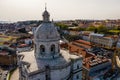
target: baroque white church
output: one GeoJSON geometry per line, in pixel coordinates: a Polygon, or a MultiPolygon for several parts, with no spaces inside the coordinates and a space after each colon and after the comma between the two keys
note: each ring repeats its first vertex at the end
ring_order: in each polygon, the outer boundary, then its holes
{"type": "Polygon", "coordinates": [[[43,20],[42,24],[38,26],[35,32],[34,39],[34,41],[35,49],[32,51],[24,53],[24,52],[20,54],[24,54],[24,58],[19,60],[19,80],[82,80],[82,56],[78,56],[69,54],[69,51],[61,49],[60,48],[59,44],[60,40],[60,36],[55,26],[54,27],[54,23],[50,21],[50,15],[45,7],[45,12],[44,10],[42,17],[43,15],[43,20]]]}

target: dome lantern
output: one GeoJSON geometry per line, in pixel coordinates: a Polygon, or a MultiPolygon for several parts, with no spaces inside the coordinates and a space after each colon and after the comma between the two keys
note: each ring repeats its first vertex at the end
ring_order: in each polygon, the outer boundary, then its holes
{"type": "Polygon", "coordinates": [[[45,12],[44,10],[42,17],[43,15],[43,21],[45,22],[49,22],[50,21],[49,17],[50,17],[49,11],[48,13],[47,8],[45,4],[45,12]]]}

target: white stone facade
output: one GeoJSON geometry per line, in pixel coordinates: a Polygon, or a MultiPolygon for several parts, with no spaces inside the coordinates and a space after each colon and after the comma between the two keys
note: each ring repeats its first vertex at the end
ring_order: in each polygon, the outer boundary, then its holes
{"type": "Polygon", "coordinates": [[[103,35],[99,34],[91,34],[90,37],[90,41],[93,43],[100,45],[102,47],[108,48],[112,48],[113,47],[114,39],[105,37],[103,35]]]}
{"type": "Polygon", "coordinates": [[[21,71],[23,72],[20,74],[25,75],[20,77],[24,79],[20,79],[23,80],[40,80],[38,79],[43,80],[82,80],[82,58],[81,56],[71,55],[67,52],[69,51],[60,50],[60,52],[62,56],[58,58],[46,60],[47,59],[36,59],[34,55],[34,51],[28,52],[24,52],[19,54],[24,54],[25,56],[23,60],[24,61],[28,62],[29,64],[30,62],[30,67],[27,68],[26,66],[23,66],[21,71]],[[45,66],[48,64],[50,68],[47,71],[47,68],[45,66]],[[50,79],[47,77],[46,76],[47,74],[50,78],[50,79]]]}
{"type": "Polygon", "coordinates": [[[60,50],[59,43],[60,37],[59,33],[58,33],[56,28],[55,28],[53,23],[49,21],[49,14],[46,9],[45,12],[43,14],[43,22],[36,30],[34,38],[35,48],[35,50],[30,52],[24,52],[20,54],[26,55],[25,56],[21,62],[23,62],[24,63],[19,65],[20,73],[20,80],[82,80],[82,56],[70,55],[68,51],[62,50],[60,50]]]}
{"type": "Polygon", "coordinates": [[[36,55],[35,53],[36,58],[46,58],[46,59],[50,58],[50,59],[56,56],[56,57],[59,56],[59,50],[60,52],[59,47],[59,41],[52,41],[48,42],[41,42],[35,43],[35,51],[36,55]],[[41,53],[40,48],[41,45],[43,45],[45,49],[44,53],[41,53]],[[52,45],[55,45],[55,51],[53,53],[51,50],[52,45]]]}

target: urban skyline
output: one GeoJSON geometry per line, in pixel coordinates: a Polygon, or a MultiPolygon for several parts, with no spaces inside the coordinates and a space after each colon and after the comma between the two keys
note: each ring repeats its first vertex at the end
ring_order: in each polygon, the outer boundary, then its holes
{"type": "Polygon", "coordinates": [[[42,14],[43,9],[44,11],[44,6],[46,2],[47,4],[47,8],[51,14],[51,19],[58,20],[62,20],[85,19],[120,19],[120,4],[119,6],[120,1],[118,0],[86,0],[68,0],[70,1],[64,0],[51,0],[53,1],[47,0],[0,0],[0,21],[14,21],[31,20],[42,20],[42,18],[40,14],[42,14]]]}
{"type": "MultiPolygon", "coordinates": [[[[76,11],[71,7],[65,3],[59,9],[59,4],[53,2],[47,6],[46,3],[42,3],[37,9],[37,0],[32,1],[24,0],[6,0],[6,5],[0,5],[3,6],[7,6],[2,10],[9,10],[4,15],[3,17],[18,22],[14,22],[8,23],[10,21],[0,21],[0,80],[120,80],[120,19],[113,20],[109,18],[109,20],[97,20],[102,18],[101,16],[96,20],[91,18],[91,20],[78,18],[80,19],[74,20],[72,19],[76,18],[75,19],[83,14],[75,15],[74,13],[83,11],[78,10],[80,6],[75,9],[76,11]],[[40,13],[38,9],[43,4],[44,4],[41,10],[44,10],[40,13]],[[55,6],[51,9],[51,4],[56,4],[56,8],[55,6]],[[68,7],[71,10],[66,10],[68,7]],[[57,9],[57,12],[53,11],[57,9]],[[60,16],[57,16],[59,12],[60,16]],[[55,21],[51,21],[52,18],[55,21]],[[62,21],[56,21],[60,19],[62,21]],[[63,21],[62,19],[68,19],[63,21]],[[8,5],[8,9],[7,8],[8,5]]],[[[1,12],[0,14],[5,13],[1,11],[1,12]]],[[[88,12],[89,15],[93,16],[88,12]]],[[[76,5],[71,3],[72,5],[76,5]]],[[[83,18],[85,15],[82,16],[83,18]]],[[[96,0],[91,0],[94,1],[96,0]]],[[[103,9],[105,8],[100,8],[103,9]]],[[[100,10],[103,11],[105,10],[100,10]]]]}

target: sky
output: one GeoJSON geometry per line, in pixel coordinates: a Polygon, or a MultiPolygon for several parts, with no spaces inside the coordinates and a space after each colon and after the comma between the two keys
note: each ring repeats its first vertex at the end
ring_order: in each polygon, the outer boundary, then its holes
{"type": "Polygon", "coordinates": [[[45,3],[47,3],[47,9],[50,14],[50,18],[54,20],[66,20],[83,19],[100,19],[98,20],[105,19],[120,19],[120,0],[0,0],[0,21],[16,21],[33,20],[42,20],[42,14],[45,8],[45,3]]]}

